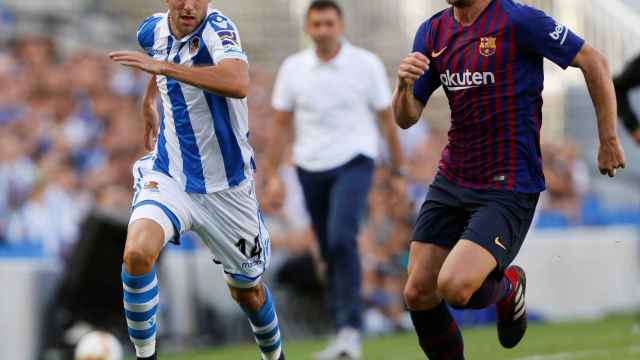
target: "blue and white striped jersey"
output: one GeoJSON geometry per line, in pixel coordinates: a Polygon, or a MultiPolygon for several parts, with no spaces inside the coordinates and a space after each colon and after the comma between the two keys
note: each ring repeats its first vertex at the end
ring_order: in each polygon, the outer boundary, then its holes
{"type": "MultiPolygon", "coordinates": [[[[249,142],[248,113],[246,99],[232,99],[214,94],[165,76],[156,76],[163,107],[153,169],[166,174],[180,183],[187,193],[212,193],[236,186],[251,177],[254,169],[253,151],[249,142]]],[[[137,35],[140,46],[154,59],[190,66],[213,66],[226,59],[238,59],[249,62],[242,48],[239,34],[233,22],[217,10],[209,9],[206,19],[193,33],[180,39],[175,38],[170,31],[167,12],[156,14],[146,19],[139,27],[137,35]]]]}

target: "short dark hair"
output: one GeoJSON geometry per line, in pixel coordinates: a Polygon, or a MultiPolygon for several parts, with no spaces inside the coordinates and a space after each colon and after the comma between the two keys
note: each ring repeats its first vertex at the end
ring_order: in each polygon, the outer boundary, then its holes
{"type": "Polygon", "coordinates": [[[313,11],[335,10],[339,17],[343,18],[343,13],[342,9],[335,0],[314,0],[310,5],[307,11],[307,17],[313,11]]]}

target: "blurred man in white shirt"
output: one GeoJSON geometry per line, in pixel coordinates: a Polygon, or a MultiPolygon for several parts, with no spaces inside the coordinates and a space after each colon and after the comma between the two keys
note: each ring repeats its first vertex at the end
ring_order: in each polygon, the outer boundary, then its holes
{"type": "Polygon", "coordinates": [[[305,30],[314,43],[314,47],[290,56],[281,67],[274,89],[273,103],[276,113],[266,169],[267,199],[283,185],[277,173],[283,159],[289,136],[293,132],[293,158],[304,193],[305,201],[327,270],[328,296],[337,335],[325,351],[316,354],[315,359],[356,359],[361,357],[361,273],[357,242],[359,226],[364,214],[375,165],[374,161],[379,155],[380,128],[388,145],[393,188],[404,196],[404,182],[401,151],[391,111],[391,94],[383,64],[374,54],[351,45],[343,38],[344,26],[342,10],[334,1],[322,0],[311,3],[306,15],[305,30]]]}

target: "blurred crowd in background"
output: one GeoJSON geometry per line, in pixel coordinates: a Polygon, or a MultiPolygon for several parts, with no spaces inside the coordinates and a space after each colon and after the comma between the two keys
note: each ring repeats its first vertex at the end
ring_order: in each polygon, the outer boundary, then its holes
{"type": "MultiPolygon", "coordinates": [[[[96,209],[124,222],[128,219],[132,188],[131,164],[143,154],[142,125],[138,103],[147,81],[146,75],[114,66],[102,52],[82,51],[65,58],[59,58],[54,40],[46,37],[24,37],[6,46],[0,53],[0,142],[0,242],[5,248],[30,247],[49,257],[64,259],[78,238],[80,227],[87,214],[96,209]]],[[[408,166],[408,199],[397,198],[390,189],[388,173],[382,155],[369,198],[368,214],[360,238],[366,303],[376,312],[370,314],[378,330],[406,326],[401,295],[413,218],[421,204],[436,170],[441,151],[446,143],[448,121],[424,122],[410,132],[400,134],[408,166]]],[[[580,224],[583,198],[589,194],[589,169],[576,144],[566,141],[561,144],[546,144],[543,150],[548,189],[542,204],[544,211],[560,216],[566,224],[580,224]]],[[[293,166],[282,169],[287,187],[278,200],[285,205],[262,203],[273,239],[275,267],[297,257],[319,259],[293,166]]],[[[253,69],[249,100],[252,140],[258,159],[257,183],[260,187],[260,160],[265,154],[273,111],[270,106],[272,75],[253,69]]]]}

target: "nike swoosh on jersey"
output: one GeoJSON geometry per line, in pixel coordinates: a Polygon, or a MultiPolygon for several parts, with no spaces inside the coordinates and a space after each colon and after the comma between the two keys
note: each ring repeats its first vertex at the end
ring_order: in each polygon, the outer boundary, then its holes
{"type": "Polygon", "coordinates": [[[507,249],[502,243],[500,240],[500,237],[496,237],[494,240],[494,243],[498,246],[505,250],[506,251],[507,249]]]}
{"type": "Polygon", "coordinates": [[[438,52],[432,51],[432,54],[431,54],[433,58],[436,58],[440,56],[447,48],[448,47],[445,47],[438,52]]]}

